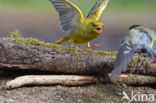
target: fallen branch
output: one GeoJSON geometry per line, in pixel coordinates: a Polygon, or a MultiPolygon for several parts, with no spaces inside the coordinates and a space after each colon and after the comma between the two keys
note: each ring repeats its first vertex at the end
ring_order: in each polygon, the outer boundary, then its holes
{"type": "Polygon", "coordinates": [[[92,83],[94,83],[98,80],[93,76],[83,76],[67,75],[69,76],[65,75],[46,75],[48,76],[38,75],[39,76],[35,75],[32,75],[28,76],[23,76],[15,78],[15,79],[8,82],[7,81],[6,88],[9,89],[20,87],[26,85],[58,85],[56,84],[70,86],[82,85],[92,83]]]}
{"type": "MultiPolygon", "coordinates": [[[[73,86],[84,85],[92,83],[96,83],[99,82],[99,78],[98,78],[94,76],[84,76],[68,75],[50,75],[46,76],[40,75],[32,75],[28,76],[23,76],[15,78],[15,79],[8,82],[7,81],[6,87],[7,89],[11,89],[27,85],[58,85],[73,86]]],[[[156,83],[156,77],[146,76],[134,75],[130,74],[132,75],[121,75],[121,76],[117,78],[112,79],[111,80],[109,76],[102,79],[100,79],[100,82],[108,83],[112,82],[114,83],[121,84],[136,85],[141,85],[145,84],[156,83]]]]}

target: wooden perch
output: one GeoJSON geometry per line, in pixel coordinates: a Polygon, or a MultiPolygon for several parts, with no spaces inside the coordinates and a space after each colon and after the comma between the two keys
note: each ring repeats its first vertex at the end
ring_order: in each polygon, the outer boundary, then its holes
{"type": "MultiPolygon", "coordinates": [[[[4,69],[7,68],[11,69],[38,70],[52,72],[56,73],[75,74],[104,74],[109,73],[111,72],[113,68],[114,60],[115,53],[111,53],[103,51],[98,51],[86,49],[79,51],[78,52],[75,48],[69,47],[64,48],[63,46],[58,47],[57,48],[55,44],[48,44],[48,43],[45,45],[53,45],[53,47],[40,46],[37,44],[33,45],[28,43],[19,43],[5,39],[1,40],[0,41],[0,58],[1,56],[0,63],[0,67],[4,69]]],[[[152,68],[156,68],[154,67],[152,66],[152,68]]],[[[133,73],[130,71],[129,71],[129,72],[133,73]]],[[[131,70],[134,71],[136,70],[131,70]]],[[[152,69],[155,72],[154,70],[152,69]]]]}
{"type": "MultiPolygon", "coordinates": [[[[23,76],[15,78],[15,79],[8,82],[7,81],[6,87],[7,89],[11,89],[20,87],[26,85],[58,85],[73,86],[84,85],[92,83],[96,83],[99,82],[98,78],[94,76],[84,76],[68,75],[50,75],[46,76],[40,75],[31,75],[27,76],[23,76]]],[[[109,77],[109,76],[102,79],[100,79],[100,82],[110,83],[111,82],[118,84],[122,84],[135,85],[143,85],[145,84],[156,83],[156,77],[146,76],[134,75],[130,74],[132,75],[121,75],[120,77],[112,79],[112,81],[109,77]]]]}
{"type": "Polygon", "coordinates": [[[54,48],[49,48],[47,47],[34,45],[22,43],[17,43],[12,41],[6,40],[0,40],[0,58],[1,56],[0,63],[0,67],[5,68],[16,69],[20,69],[39,70],[53,72],[57,73],[80,74],[95,74],[103,72],[103,73],[107,73],[111,72],[113,64],[113,60],[112,55],[97,53],[93,53],[89,52],[87,53],[82,50],[82,53],[81,51],[77,53],[69,50],[54,48]]]}

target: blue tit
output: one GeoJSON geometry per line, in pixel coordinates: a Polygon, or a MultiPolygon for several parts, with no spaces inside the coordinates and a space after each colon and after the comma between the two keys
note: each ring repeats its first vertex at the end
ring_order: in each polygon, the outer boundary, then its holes
{"type": "Polygon", "coordinates": [[[139,25],[134,25],[129,28],[129,32],[124,39],[121,44],[117,55],[113,71],[112,72],[112,77],[115,77],[121,74],[121,72],[125,72],[126,71],[128,67],[128,63],[131,61],[133,54],[137,52],[138,53],[147,53],[147,54],[150,58],[155,59],[156,57],[156,51],[153,50],[155,49],[153,49],[155,45],[156,39],[156,32],[146,27],[139,25]]]}

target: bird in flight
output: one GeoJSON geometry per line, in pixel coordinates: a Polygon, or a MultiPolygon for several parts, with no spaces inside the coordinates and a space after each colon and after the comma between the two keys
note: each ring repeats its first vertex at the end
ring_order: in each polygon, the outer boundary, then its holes
{"type": "Polygon", "coordinates": [[[84,44],[88,43],[88,47],[90,47],[90,41],[98,37],[103,31],[104,24],[103,23],[98,21],[100,17],[105,9],[109,1],[110,0],[97,0],[96,2],[87,16],[85,17],[80,9],[74,4],[71,1],[67,0],[49,0],[52,4],[58,13],[62,29],[64,30],[62,31],[68,31],[69,33],[69,34],[65,36],[61,39],[58,40],[54,43],[58,44],[62,44],[64,42],[70,42],[76,44],[84,44]]]}
{"type": "Polygon", "coordinates": [[[114,67],[114,70],[112,72],[112,77],[115,77],[121,74],[121,72],[125,72],[127,70],[128,64],[131,60],[134,53],[136,52],[143,53],[147,53],[148,56],[153,59],[156,59],[156,51],[154,49],[156,41],[156,33],[155,31],[143,26],[139,25],[134,25],[129,28],[129,31],[128,36],[127,34],[125,38],[122,42],[119,49],[116,59],[114,67]]]}

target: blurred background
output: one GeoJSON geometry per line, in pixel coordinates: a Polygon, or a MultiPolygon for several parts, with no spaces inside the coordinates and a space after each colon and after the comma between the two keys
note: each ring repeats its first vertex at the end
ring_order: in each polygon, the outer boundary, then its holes
{"type": "MultiPolygon", "coordinates": [[[[58,39],[64,36],[66,33],[61,30],[58,16],[54,9],[50,3],[49,0],[0,0],[0,36],[3,37],[7,36],[9,32],[17,30],[21,31],[23,36],[26,37],[30,37],[37,38],[46,42],[53,42],[58,39]]],[[[133,24],[139,24],[150,27],[151,28],[156,30],[156,0],[110,0],[109,4],[107,8],[104,12],[100,20],[100,21],[104,22],[105,26],[105,31],[101,36],[96,39],[92,41],[92,44],[101,42],[104,44],[102,46],[97,49],[104,50],[109,50],[107,51],[117,50],[121,41],[126,34],[127,34],[129,26],[133,24]]],[[[87,14],[93,5],[96,0],[69,0],[73,2],[87,15],[87,14]]],[[[66,45],[68,44],[63,44],[66,45]]]]}

